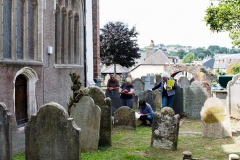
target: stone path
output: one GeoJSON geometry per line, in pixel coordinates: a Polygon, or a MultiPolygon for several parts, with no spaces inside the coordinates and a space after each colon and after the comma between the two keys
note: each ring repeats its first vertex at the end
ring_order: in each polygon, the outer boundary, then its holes
{"type": "Polygon", "coordinates": [[[18,152],[25,150],[25,134],[23,133],[16,133],[18,134],[13,134],[12,137],[12,145],[13,149],[12,152],[13,150],[13,155],[14,155],[18,152]]]}

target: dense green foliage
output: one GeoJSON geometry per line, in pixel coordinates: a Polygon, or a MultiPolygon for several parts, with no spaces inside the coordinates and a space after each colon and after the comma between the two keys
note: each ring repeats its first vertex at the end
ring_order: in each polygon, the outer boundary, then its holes
{"type": "Polygon", "coordinates": [[[187,53],[183,58],[182,62],[185,63],[193,63],[195,56],[193,53],[187,53]]]}
{"type": "Polygon", "coordinates": [[[221,0],[218,5],[219,6],[215,6],[213,3],[207,8],[206,13],[205,20],[206,24],[210,26],[210,30],[218,32],[225,31],[229,31],[230,38],[234,41],[232,43],[237,46],[240,46],[240,38],[239,40],[240,32],[240,23],[239,19],[240,15],[240,7],[239,9],[240,4],[240,0],[221,0]]]}
{"type": "Polygon", "coordinates": [[[135,60],[136,58],[140,58],[140,54],[138,53],[139,49],[137,42],[137,36],[139,33],[137,32],[135,27],[129,29],[127,25],[122,22],[117,21],[119,22],[109,22],[101,29],[100,40],[100,55],[101,61],[102,63],[107,65],[107,66],[111,65],[115,64],[114,65],[118,64],[125,67],[130,67],[134,65],[135,64],[135,60]]]}

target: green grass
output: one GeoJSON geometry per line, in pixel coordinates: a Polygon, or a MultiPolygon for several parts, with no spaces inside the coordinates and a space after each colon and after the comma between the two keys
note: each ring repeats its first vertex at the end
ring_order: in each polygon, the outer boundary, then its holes
{"type": "MultiPolygon", "coordinates": [[[[181,154],[185,151],[189,151],[192,152],[193,157],[206,160],[224,160],[228,159],[228,154],[223,151],[221,145],[228,144],[232,144],[235,142],[230,138],[216,139],[206,138],[201,135],[197,134],[179,134],[178,142],[178,146],[176,151],[154,148],[150,146],[151,141],[151,137],[152,131],[150,127],[144,126],[137,126],[137,130],[125,130],[117,129],[113,128],[112,135],[112,147],[100,147],[98,152],[90,153],[82,153],[81,156],[83,160],[143,160],[147,159],[154,160],[178,160],[182,159],[183,155],[181,154]]],[[[200,120],[195,120],[184,118],[182,119],[183,123],[180,127],[180,131],[187,131],[201,132],[202,128],[200,120]]],[[[18,160],[25,159],[24,152],[21,152],[14,156],[14,160],[18,160]]]]}

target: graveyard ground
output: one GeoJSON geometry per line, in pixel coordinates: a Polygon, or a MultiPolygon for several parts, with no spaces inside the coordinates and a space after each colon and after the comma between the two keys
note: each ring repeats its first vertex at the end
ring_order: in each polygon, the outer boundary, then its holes
{"type": "MultiPolygon", "coordinates": [[[[99,148],[98,152],[94,153],[82,153],[82,160],[122,160],[126,159],[133,160],[149,159],[154,160],[178,160],[182,159],[183,155],[181,154],[185,151],[189,151],[192,152],[193,158],[197,158],[203,160],[224,160],[228,159],[228,153],[236,153],[240,155],[240,135],[238,136],[237,132],[233,134],[235,135],[231,138],[216,139],[206,138],[201,135],[202,125],[201,120],[195,120],[187,118],[182,118],[181,121],[180,132],[178,140],[178,146],[176,151],[167,150],[150,147],[151,139],[151,128],[147,126],[141,126],[137,125],[137,129],[133,131],[131,130],[122,130],[113,128],[112,135],[112,147],[99,148]]],[[[240,121],[232,119],[231,121],[232,129],[240,132],[240,121]]],[[[24,160],[25,158],[24,151],[20,152],[14,156],[14,160],[24,160]]]]}

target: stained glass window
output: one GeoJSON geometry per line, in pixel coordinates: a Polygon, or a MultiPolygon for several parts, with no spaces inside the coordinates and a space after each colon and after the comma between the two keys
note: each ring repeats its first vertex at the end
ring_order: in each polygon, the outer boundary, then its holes
{"type": "Polygon", "coordinates": [[[24,13],[23,15],[24,8],[22,0],[17,0],[17,59],[23,59],[23,34],[24,34],[23,30],[24,18],[23,19],[24,13]]]}
{"type": "Polygon", "coordinates": [[[12,0],[3,0],[3,58],[11,58],[11,50],[12,52],[11,47],[12,47],[11,44],[11,28],[12,22],[11,24],[12,10],[12,0]]]}
{"type": "Polygon", "coordinates": [[[30,1],[28,1],[28,59],[34,60],[34,26],[35,28],[34,19],[35,15],[34,14],[34,7],[32,2],[30,1]]]}

